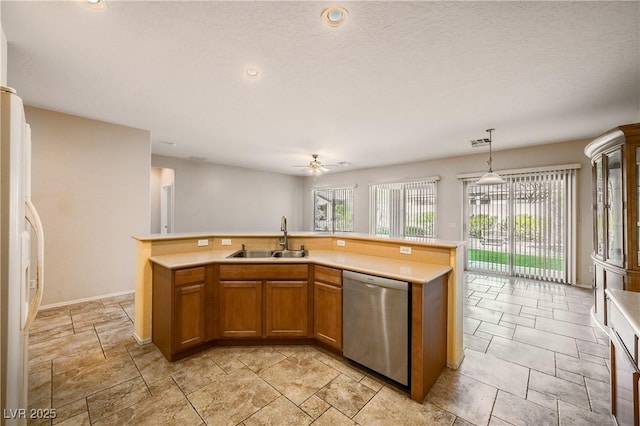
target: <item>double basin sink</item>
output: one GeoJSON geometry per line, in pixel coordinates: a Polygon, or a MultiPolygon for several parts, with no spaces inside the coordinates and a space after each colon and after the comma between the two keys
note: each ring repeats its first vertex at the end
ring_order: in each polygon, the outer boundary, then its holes
{"type": "Polygon", "coordinates": [[[229,258],[303,258],[308,256],[308,250],[249,250],[241,249],[226,257],[229,258]]]}

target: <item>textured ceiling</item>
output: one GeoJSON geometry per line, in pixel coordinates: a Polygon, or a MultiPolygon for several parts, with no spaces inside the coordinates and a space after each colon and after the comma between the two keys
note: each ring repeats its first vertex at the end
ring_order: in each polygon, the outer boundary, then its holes
{"type": "Polygon", "coordinates": [[[105,10],[93,10],[79,1],[51,2],[2,1],[2,23],[8,42],[8,82],[31,105],[149,130],[152,134],[152,152],[181,158],[202,157],[211,162],[285,173],[302,173],[292,165],[308,163],[316,152],[325,163],[351,162],[353,169],[482,152],[470,147],[469,140],[486,137],[485,129],[495,127],[494,150],[592,137],[617,125],[640,121],[640,3],[636,2],[259,2],[167,2],[109,1],[105,10]],[[346,24],[335,29],[324,25],[320,17],[323,7],[336,3],[350,10],[346,24]],[[259,67],[261,74],[255,81],[242,75],[247,66],[259,67]]]}

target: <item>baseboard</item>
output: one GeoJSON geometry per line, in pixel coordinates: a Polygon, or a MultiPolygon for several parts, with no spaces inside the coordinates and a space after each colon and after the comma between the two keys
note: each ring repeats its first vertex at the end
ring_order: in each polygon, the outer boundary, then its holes
{"type": "Polygon", "coordinates": [[[139,345],[144,345],[148,344],[152,342],[152,338],[142,339],[134,332],[133,335],[135,339],[139,345]]]}
{"type": "Polygon", "coordinates": [[[453,369],[458,369],[462,362],[464,358],[464,350],[463,350],[457,360],[456,360],[452,363],[447,362],[447,367],[453,369]]]}
{"type": "Polygon", "coordinates": [[[69,301],[61,302],[45,305],[41,305],[38,310],[43,310],[60,307],[91,301],[103,299],[113,297],[135,293],[135,289],[126,291],[97,296],[85,298],[77,299],[69,301]]]}

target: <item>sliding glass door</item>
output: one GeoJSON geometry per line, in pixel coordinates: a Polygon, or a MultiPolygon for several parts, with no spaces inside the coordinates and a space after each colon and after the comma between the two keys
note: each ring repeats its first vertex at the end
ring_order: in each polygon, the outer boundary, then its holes
{"type": "Polygon", "coordinates": [[[575,238],[573,234],[575,226],[575,169],[533,171],[503,175],[507,183],[500,185],[479,186],[475,184],[476,179],[464,180],[465,211],[464,216],[465,241],[467,241],[465,262],[468,270],[487,272],[567,283],[573,282],[575,274],[575,238]]]}

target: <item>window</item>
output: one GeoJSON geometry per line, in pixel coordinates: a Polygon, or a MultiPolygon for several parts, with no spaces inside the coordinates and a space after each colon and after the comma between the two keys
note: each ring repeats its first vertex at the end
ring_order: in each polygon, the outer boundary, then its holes
{"type": "Polygon", "coordinates": [[[314,231],[341,232],[353,232],[353,203],[354,193],[353,188],[332,188],[330,189],[321,189],[313,190],[314,210],[314,231]]]}
{"type": "Polygon", "coordinates": [[[394,237],[436,237],[436,216],[437,198],[436,193],[438,177],[418,181],[410,182],[370,185],[370,233],[377,235],[386,235],[394,237]]]}
{"type": "Polygon", "coordinates": [[[566,283],[572,283],[575,278],[575,237],[576,175],[574,165],[510,171],[501,174],[507,183],[500,185],[476,186],[477,177],[464,178],[465,210],[466,270],[487,272],[566,283]]]}

